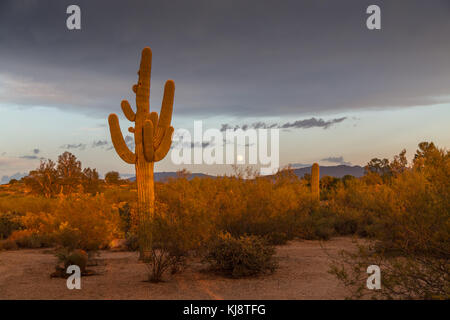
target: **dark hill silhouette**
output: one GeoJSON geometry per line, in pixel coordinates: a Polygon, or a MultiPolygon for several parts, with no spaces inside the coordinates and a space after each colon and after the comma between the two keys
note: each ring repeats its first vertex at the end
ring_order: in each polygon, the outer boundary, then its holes
{"type": "MultiPolygon", "coordinates": [[[[327,175],[332,177],[341,178],[346,175],[351,175],[355,177],[360,177],[364,175],[364,168],[360,166],[336,165],[338,166],[320,166],[320,178],[327,175]]],[[[305,168],[294,169],[294,173],[299,177],[303,177],[305,173],[310,174],[311,172],[311,167],[303,167],[305,168]]]]}
{"type": "MultiPolygon", "coordinates": [[[[336,165],[338,166],[320,166],[320,178],[326,175],[338,178],[341,178],[346,175],[351,175],[356,177],[360,177],[364,175],[364,168],[360,166],[336,165]]],[[[161,182],[171,177],[176,178],[178,173],[174,172],[155,172],[154,177],[155,181],[161,182]]],[[[306,173],[309,174],[311,173],[311,166],[307,167],[295,169],[294,168],[294,172],[298,177],[302,178],[306,173]]],[[[191,173],[188,179],[192,179],[196,177],[203,178],[209,177],[214,178],[215,176],[205,174],[201,173],[191,173]]],[[[131,181],[135,181],[135,176],[128,179],[131,181]]]]}

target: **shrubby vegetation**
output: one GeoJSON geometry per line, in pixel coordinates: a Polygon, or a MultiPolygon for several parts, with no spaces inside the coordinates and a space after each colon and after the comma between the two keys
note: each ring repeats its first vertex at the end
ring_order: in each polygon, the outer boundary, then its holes
{"type": "MultiPolygon", "coordinates": [[[[432,143],[420,143],[413,161],[409,164],[403,151],[391,161],[387,159],[372,159],[366,167],[366,174],[361,178],[346,176],[342,178],[325,177],[321,178],[321,203],[311,197],[309,176],[298,178],[289,167],[270,177],[260,177],[250,170],[237,172],[234,176],[188,179],[189,173],[181,171],[177,177],[155,185],[156,215],[150,227],[153,244],[153,260],[147,260],[150,272],[149,281],[159,281],[166,270],[176,272],[189,255],[209,256],[212,264],[236,275],[250,274],[254,271],[240,271],[239,262],[231,266],[225,264],[228,255],[239,257],[248,249],[255,254],[249,261],[249,270],[263,270],[266,259],[270,254],[270,245],[281,244],[295,238],[325,240],[338,235],[353,235],[369,239],[370,245],[363,246],[360,253],[343,253],[343,259],[335,262],[332,272],[355,290],[358,277],[367,276],[363,267],[374,261],[385,267],[383,274],[384,297],[448,298],[449,294],[450,168],[449,152],[438,148],[432,143]]],[[[75,249],[95,250],[106,247],[113,238],[126,238],[130,248],[137,249],[136,185],[132,182],[121,180],[116,172],[107,173],[107,180],[99,179],[95,169],[83,168],[73,155],[64,152],[56,164],[50,161],[44,162],[27,177],[9,186],[9,192],[0,193],[0,241],[0,248],[59,246],[75,249]]],[[[368,293],[360,288],[359,295],[368,293]]]]}
{"type": "Polygon", "coordinates": [[[256,236],[242,236],[238,238],[234,238],[228,232],[217,236],[210,245],[206,258],[211,264],[212,268],[225,274],[236,278],[256,275],[267,272],[274,272],[277,266],[273,256],[276,250],[266,242],[263,238],[256,236]]]}
{"type": "Polygon", "coordinates": [[[335,261],[331,271],[350,288],[354,297],[372,296],[376,298],[389,298],[450,299],[450,266],[449,262],[450,250],[450,152],[436,148],[433,143],[421,143],[410,167],[405,160],[403,152],[392,161],[370,161],[368,169],[368,174],[360,180],[356,180],[344,190],[339,191],[335,198],[335,207],[340,210],[340,215],[352,215],[357,222],[356,230],[362,235],[370,237],[376,240],[369,244],[360,246],[358,252],[342,252],[342,259],[335,261]],[[382,271],[382,290],[373,292],[364,289],[365,283],[362,278],[367,278],[366,267],[372,264],[379,265],[382,271]],[[370,170],[374,163],[377,170],[370,170]]]}

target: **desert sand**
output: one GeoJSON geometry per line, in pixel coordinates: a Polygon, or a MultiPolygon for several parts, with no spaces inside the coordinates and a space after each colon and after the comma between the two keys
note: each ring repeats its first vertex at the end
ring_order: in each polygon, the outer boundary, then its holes
{"type": "Polygon", "coordinates": [[[57,259],[48,249],[28,249],[0,252],[0,299],[152,299],[304,299],[343,299],[349,294],[335,277],[329,274],[330,255],[335,256],[341,249],[352,249],[354,245],[351,238],[341,237],[326,241],[290,241],[287,245],[277,246],[277,257],[279,261],[279,269],[273,274],[243,279],[231,279],[206,271],[207,266],[198,259],[190,259],[183,271],[174,275],[166,274],[164,283],[146,283],[147,267],[138,261],[137,252],[123,252],[99,251],[98,266],[92,266],[88,268],[95,271],[99,274],[81,278],[81,290],[68,290],[66,284],[66,279],[49,277],[54,270],[57,259]]]}

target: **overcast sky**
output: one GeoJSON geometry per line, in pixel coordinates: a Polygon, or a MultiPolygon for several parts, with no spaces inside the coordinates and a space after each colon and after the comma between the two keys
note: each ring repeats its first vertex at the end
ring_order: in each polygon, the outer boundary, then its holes
{"type": "MultiPolygon", "coordinates": [[[[339,163],[364,164],[374,156],[391,157],[406,146],[411,155],[418,142],[431,139],[443,147],[449,147],[450,91],[450,0],[412,1],[367,1],[363,0],[277,1],[220,0],[210,1],[61,1],[1,0],[0,6],[0,176],[29,171],[38,164],[41,157],[54,158],[66,149],[73,152],[87,165],[99,168],[102,173],[109,170],[131,173],[133,168],[124,164],[109,147],[110,141],[106,120],[108,113],[120,113],[120,101],[125,98],[134,103],[131,87],[136,82],[140,51],[148,45],[153,52],[151,107],[159,111],[164,80],[173,79],[176,84],[174,126],[191,128],[193,120],[204,120],[209,127],[240,126],[257,122],[290,126],[281,133],[281,164],[319,162],[329,165],[339,163]],[[81,7],[81,30],[71,31],[66,28],[66,7],[75,3],[81,7]],[[381,30],[368,30],[366,8],[373,3],[381,7],[381,30]]],[[[198,166],[189,170],[217,173],[225,168],[198,166]]],[[[177,170],[176,166],[164,161],[157,170],[177,170]]],[[[124,129],[130,125],[121,119],[124,129]]]]}

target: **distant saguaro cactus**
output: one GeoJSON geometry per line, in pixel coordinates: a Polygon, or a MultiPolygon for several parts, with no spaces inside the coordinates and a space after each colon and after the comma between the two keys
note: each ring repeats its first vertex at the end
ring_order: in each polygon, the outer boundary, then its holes
{"type": "Polygon", "coordinates": [[[111,137],[114,147],[119,156],[127,163],[135,165],[136,177],[138,196],[138,208],[140,220],[139,235],[141,250],[141,258],[143,250],[147,252],[149,239],[148,230],[148,223],[154,214],[154,203],[155,199],[154,192],[154,163],[163,159],[167,154],[171,145],[174,128],[170,125],[172,116],[173,108],[175,85],[173,80],[168,80],[165,84],[164,92],[161,109],[159,117],[157,112],[150,112],[149,107],[150,85],[152,53],[151,48],[145,47],[142,52],[140,67],[138,72],[139,78],[138,82],[132,88],[136,95],[136,112],[133,111],[128,101],[124,100],[121,103],[121,107],[126,118],[130,121],[135,122],[135,126],[127,129],[134,134],[135,148],[135,152],[130,151],[126,144],[120,129],[118,118],[116,114],[110,114],[108,119],[111,137]]]}
{"type": "Polygon", "coordinates": [[[311,171],[311,191],[315,199],[320,200],[320,188],[319,184],[320,182],[319,165],[316,163],[315,162],[312,166],[311,171]]]}

